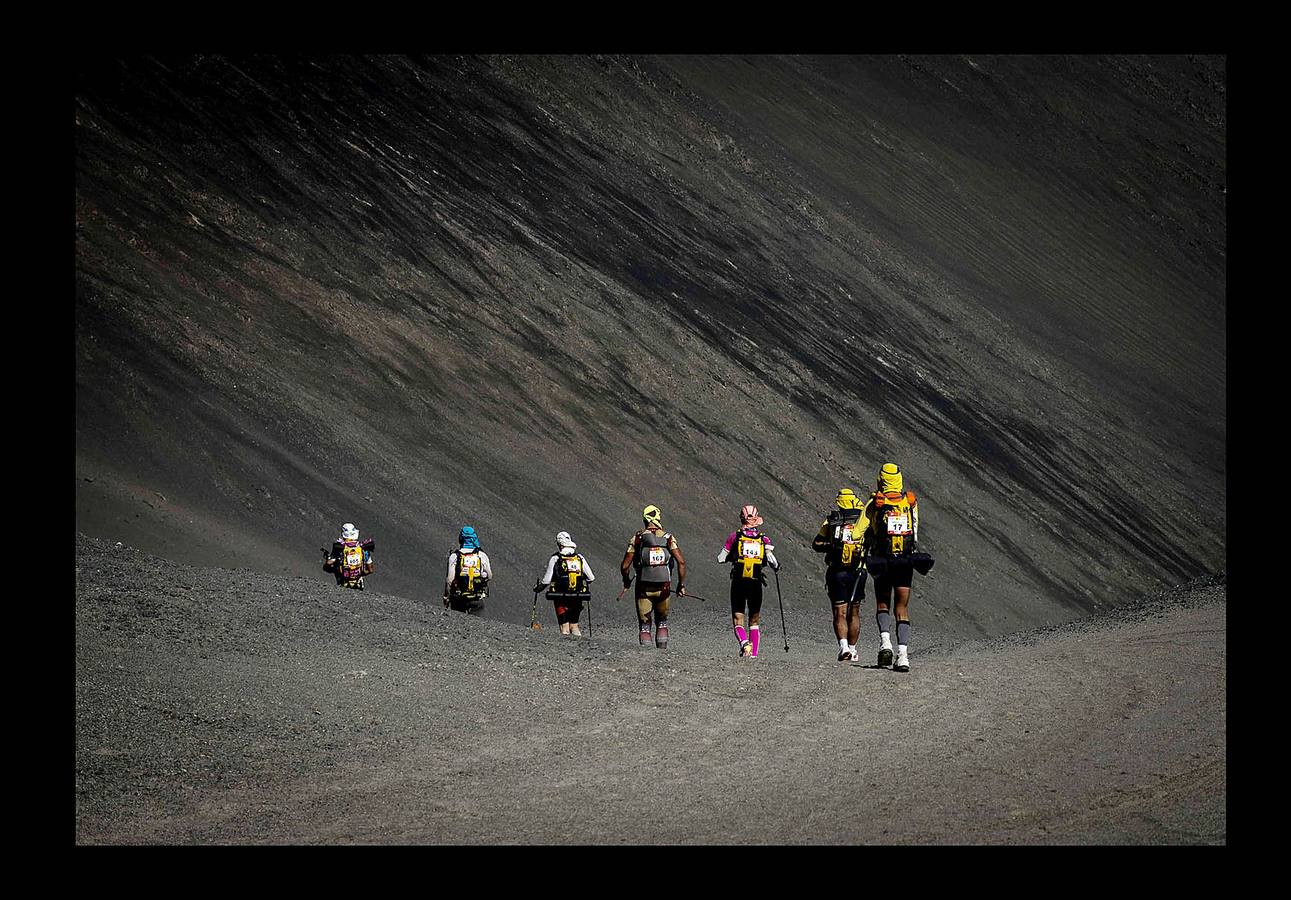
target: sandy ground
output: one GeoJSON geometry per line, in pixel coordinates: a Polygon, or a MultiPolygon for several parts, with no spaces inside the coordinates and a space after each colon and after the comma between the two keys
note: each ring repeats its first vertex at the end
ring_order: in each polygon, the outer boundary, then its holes
{"type": "Polygon", "coordinates": [[[467,616],[371,591],[358,595],[315,581],[181,566],[123,547],[77,538],[77,843],[390,844],[632,844],[645,832],[671,844],[1107,844],[1210,844],[1226,842],[1226,591],[1223,584],[1200,583],[1110,615],[927,654],[915,643],[908,675],[862,663],[837,663],[827,634],[785,636],[769,621],[760,659],[739,660],[729,626],[709,609],[678,608],[668,651],[639,650],[629,608],[608,597],[594,602],[591,638],[576,639],[467,616]]]}

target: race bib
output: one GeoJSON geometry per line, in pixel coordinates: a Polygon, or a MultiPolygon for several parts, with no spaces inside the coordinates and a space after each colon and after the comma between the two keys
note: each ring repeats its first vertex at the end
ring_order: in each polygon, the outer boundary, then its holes
{"type": "Polygon", "coordinates": [[[666,564],[667,558],[666,549],[657,547],[652,547],[648,549],[646,560],[648,565],[654,566],[658,566],[666,564]]]}
{"type": "Polygon", "coordinates": [[[887,534],[892,535],[906,535],[911,533],[910,524],[910,518],[907,513],[890,515],[886,518],[887,530],[887,534]]]}
{"type": "Polygon", "coordinates": [[[344,566],[351,569],[361,567],[363,560],[363,553],[361,549],[357,548],[345,548],[343,562],[344,566]]]}
{"type": "Polygon", "coordinates": [[[576,559],[570,559],[565,564],[565,571],[568,573],[576,573],[581,572],[581,561],[576,559]]]}
{"type": "Polygon", "coordinates": [[[481,569],[481,559],[477,556],[465,556],[460,559],[462,572],[477,575],[481,569]]]}
{"type": "Polygon", "coordinates": [[[759,543],[750,541],[742,541],[740,544],[740,556],[746,558],[761,559],[762,555],[759,543]]]}

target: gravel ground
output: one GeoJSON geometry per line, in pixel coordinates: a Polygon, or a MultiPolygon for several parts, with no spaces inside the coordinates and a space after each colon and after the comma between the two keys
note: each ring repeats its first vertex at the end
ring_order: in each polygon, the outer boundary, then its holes
{"type": "Polygon", "coordinates": [[[456,613],[371,590],[358,594],[315,580],[180,565],[79,534],[76,545],[76,841],[87,844],[633,844],[645,833],[669,844],[1223,844],[1226,839],[1226,587],[1221,578],[1204,580],[1105,616],[921,655],[916,639],[910,674],[835,661],[828,636],[784,637],[770,622],[759,660],[740,660],[723,617],[679,606],[669,651],[639,650],[628,606],[595,600],[592,636],[581,640],[456,613]]]}

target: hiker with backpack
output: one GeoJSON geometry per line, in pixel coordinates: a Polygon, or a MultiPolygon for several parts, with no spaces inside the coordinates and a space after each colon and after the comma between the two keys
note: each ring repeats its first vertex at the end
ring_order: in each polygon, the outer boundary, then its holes
{"type": "Polygon", "coordinates": [[[636,586],[635,594],[639,627],[639,646],[648,648],[652,642],[652,618],[654,626],[653,644],[660,650],[668,647],[668,615],[672,584],[672,569],[676,567],[678,578],[677,596],[685,596],[686,564],[675,537],[662,529],[660,508],[650,504],[642,512],[645,528],[635,533],[629,542],[621,566],[624,589],[629,588],[635,576],[636,586]]]}
{"type": "Polygon", "coordinates": [[[933,564],[932,556],[917,549],[919,513],[915,492],[905,490],[902,471],[895,463],[882,465],[877,478],[876,487],[864,509],[862,517],[868,524],[865,535],[866,565],[873,577],[877,612],[876,617],[880,638],[878,665],[884,667],[890,665],[895,672],[909,672],[908,647],[910,634],[909,605],[914,571],[926,574],[933,564]],[[894,614],[898,642],[894,654],[891,637],[894,614]]]}
{"type": "Polygon", "coordinates": [[[356,590],[364,590],[365,586],[364,577],[374,571],[375,565],[372,558],[375,542],[370,538],[360,542],[358,529],[351,523],[344,523],[341,528],[341,534],[333,543],[331,551],[323,550],[324,556],[323,569],[334,574],[337,585],[356,590]]]}
{"type": "Polygon", "coordinates": [[[764,566],[769,566],[776,572],[780,567],[773,553],[774,547],[769,537],[758,529],[765,522],[754,505],[744,505],[740,511],[741,528],[730,534],[717,558],[718,564],[731,563],[731,581],[730,594],[733,630],[741,645],[739,650],[741,658],[757,658],[760,639],[760,613],[766,581],[764,566]],[[748,617],[747,632],[745,626],[746,609],[748,617]]]}
{"type": "Polygon", "coordinates": [[[856,645],[860,632],[859,603],[863,600],[866,571],[864,564],[863,543],[867,522],[864,518],[863,504],[850,488],[841,488],[836,496],[835,508],[828,513],[812,543],[812,550],[826,555],[825,583],[833,611],[833,629],[839,645],[838,662],[858,660],[856,645]]]}
{"type": "Polygon", "coordinates": [[[443,597],[444,607],[474,615],[480,615],[488,595],[488,584],[492,576],[490,561],[487,555],[482,549],[479,539],[473,527],[465,525],[459,533],[459,548],[448,555],[446,579],[443,597]]]}
{"type": "Polygon", "coordinates": [[[561,634],[582,637],[579,621],[584,603],[590,599],[590,584],[596,579],[586,556],[577,552],[577,546],[568,532],[562,531],[556,535],[557,552],[551,556],[544,572],[534,587],[535,595],[545,587],[549,598],[553,603],[561,634]]]}

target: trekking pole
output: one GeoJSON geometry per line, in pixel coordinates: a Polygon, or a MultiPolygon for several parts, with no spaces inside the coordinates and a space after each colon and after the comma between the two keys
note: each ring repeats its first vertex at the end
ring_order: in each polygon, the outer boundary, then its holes
{"type": "Polygon", "coordinates": [[[772,569],[774,574],[777,587],[777,591],[782,621],[782,634],[785,643],[784,648],[786,653],[790,652],[787,640],[787,629],[785,623],[785,619],[783,607],[783,603],[780,585],[778,577],[778,569],[772,569]]]}
{"type": "Polygon", "coordinates": [[[678,594],[678,596],[683,596],[689,599],[694,599],[698,600],[702,602],[709,602],[707,598],[688,592],[684,594],[678,594]]]}
{"type": "Polygon", "coordinates": [[[542,626],[538,623],[537,618],[536,611],[539,592],[539,588],[536,587],[534,591],[534,598],[531,616],[531,630],[541,630],[542,626]]]}
{"type": "Polygon", "coordinates": [[[588,637],[590,638],[592,631],[592,609],[590,603],[591,598],[589,597],[584,601],[585,603],[588,615],[588,637]]]}

